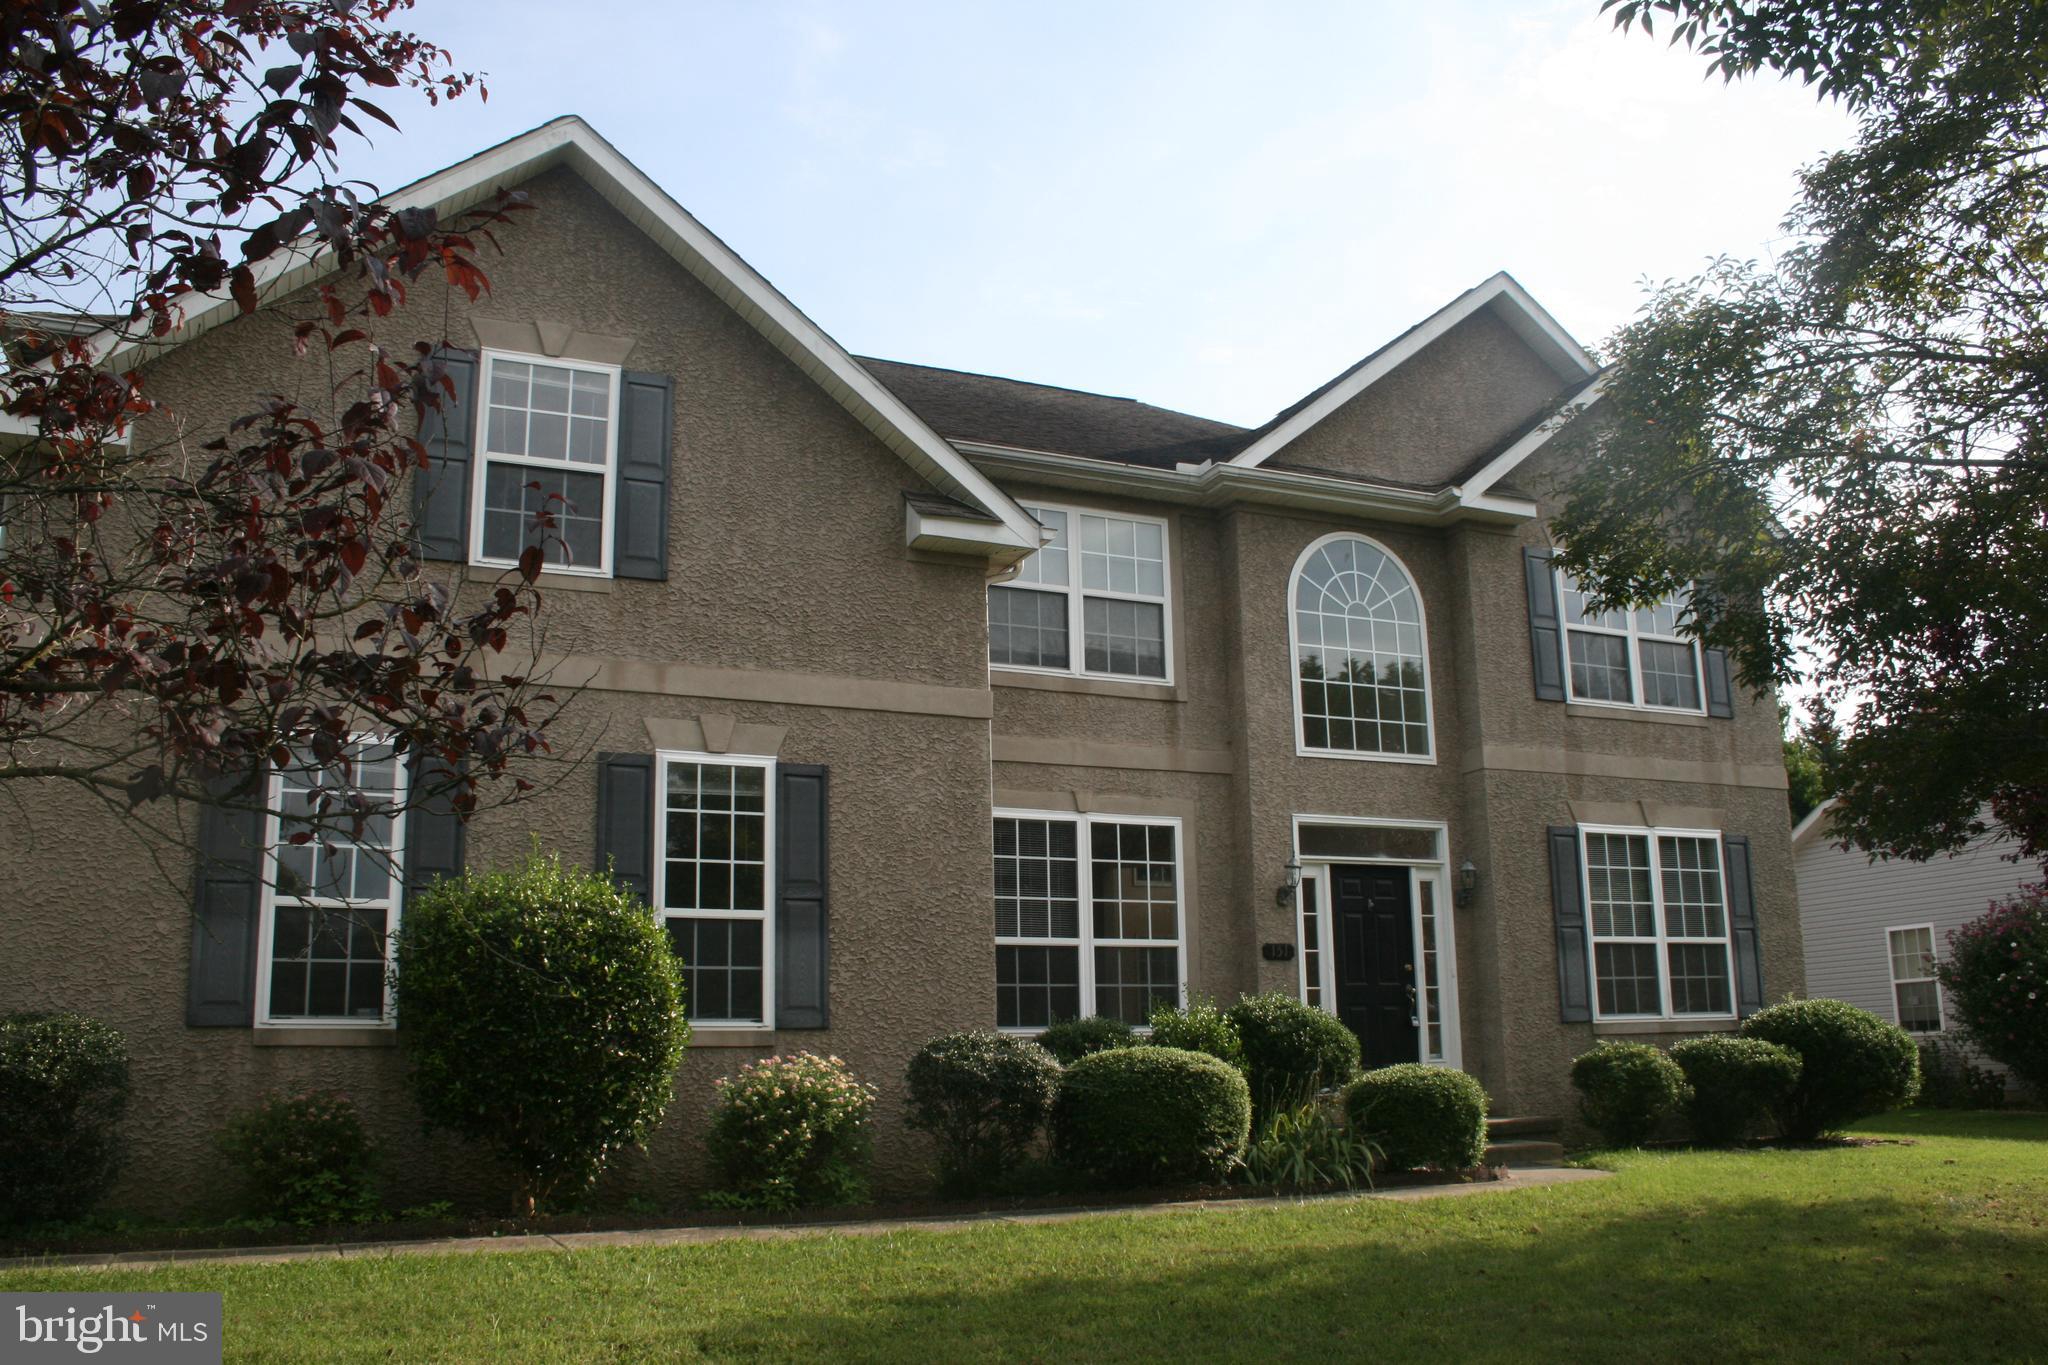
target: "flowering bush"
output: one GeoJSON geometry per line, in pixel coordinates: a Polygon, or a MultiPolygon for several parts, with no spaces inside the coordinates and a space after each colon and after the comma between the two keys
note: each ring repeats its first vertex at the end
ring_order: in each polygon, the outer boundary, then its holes
{"type": "Polygon", "coordinates": [[[74,1013],[21,1013],[0,1015],[0,1228],[79,1217],[102,1195],[118,1169],[122,1150],[119,1128],[130,1094],[129,1064],[122,1035],[109,1025],[74,1013]]]}
{"type": "Polygon", "coordinates": [[[288,1096],[274,1096],[232,1121],[220,1138],[223,1151],[241,1167],[253,1214],[310,1227],[371,1221],[381,1212],[373,1187],[375,1149],[352,1100],[339,1092],[311,1092],[288,1096]]]}
{"type": "Polygon", "coordinates": [[[1948,957],[1936,969],[1951,1011],[1968,1040],[1984,1055],[2007,1066],[2037,1097],[2048,1103],[2048,882],[2022,887],[2010,901],[1993,903],[1987,913],[1950,934],[1948,957]]]}
{"type": "Polygon", "coordinates": [[[859,1203],[866,1198],[871,1117],[877,1094],[875,1087],[855,1079],[842,1059],[801,1052],[788,1057],[772,1057],[744,1066],[736,1076],[717,1080],[718,1095],[707,1147],[720,1184],[712,1201],[730,1207],[788,1209],[810,1205],[859,1203]]]}

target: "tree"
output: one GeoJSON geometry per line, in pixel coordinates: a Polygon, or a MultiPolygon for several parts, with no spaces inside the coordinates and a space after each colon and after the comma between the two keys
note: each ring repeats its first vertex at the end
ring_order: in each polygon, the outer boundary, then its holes
{"type": "Polygon", "coordinates": [[[1790,818],[1795,825],[1827,798],[1824,769],[1820,750],[1814,742],[1793,728],[1790,707],[1779,704],[1784,761],[1788,780],[1788,803],[1790,818]]]}
{"type": "Polygon", "coordinates": [[[430,339],[389,345],[373,335],[423,280],[439,278],[474,301],[488,286],[477,251],[524,204],[504,195],[444,224],[430,210],[386,208],[367,185],[333,178],[341,133],[361,135],[366,119],[397,127],[364,91],[408,87],[435,102],[483,89],[439,48],[391,22],[412,0],[48,0],[7,6],[0,110],[0,407],[11,433],[0,444],[0,783],[68,781],[129,815],[167,795],[261,803],[266,763],[312,760],[337,774],[312,817],[360,824],[372,803],[347,780],[350,730],[377,729],[445,775],[411,790],[473,809],[480,783],[508,777],[520,757],[545,749],[548,699],[507,650],[534,628],[538,548],[496,587],[460,602],[422,569],[399,492],[426,461],[420,423],[454,393],[430,339]],[[246,415],[200,435],[149,391],[147,360],[198,306],[225,295],[243,315],[270,314],[280,351],[301,358],[301,394],[250,393],[246,415]],[[270,281],[280,261],[323,260],[333,271],[295,302],[270,281]]]}
{"type": "Polygon", "coordinates": [[[1604,600],[1629,603],[1694,583],[1691,632],[1730,651],[1744,683],[1760,694],[1809,672],[1818,686],[1816,739],[1841,834],[1862,848],[1919,859],[1960,847],[1992,825],[2016,837],[2023,856],[2048,859],[2048,353],[2048,10],[2018,0],[1777,3],[1712,0],[1604,0],[1619,26],[1663,24],[1729,81],[1763,71],[1795,74],[1856,114],[1856,142],[1801,173],[1801,193],[1785,224],[1794,241],[1772,266],[1721,260],[1693,280],[1663,285],[1609,342],[1603,399],[1558,437],[1568,467],[1563,562],[1604,600]]]}

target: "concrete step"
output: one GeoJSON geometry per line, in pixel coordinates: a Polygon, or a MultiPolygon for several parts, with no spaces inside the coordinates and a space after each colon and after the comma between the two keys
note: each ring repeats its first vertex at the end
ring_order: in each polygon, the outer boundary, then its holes
{"type": "Polygon", "coordinates": [[[1517,1117],[1494,1117],[1487,1120],[1488,1138],[1495,1140],[1553,1137],[1562,1131],[1562,1120],[1554,1117],[1536,1116],[1517,1117]]]}
{"type": "Polygon", "coordinates": [[[1486,1146],[1483,1163],[1490,1166],[1523,1167],[1547,1167],[1561,1164],[1564,1156],[1563,1146],[1555,1141],[1528,1139],[1493,1140],[1486,1146]]]}

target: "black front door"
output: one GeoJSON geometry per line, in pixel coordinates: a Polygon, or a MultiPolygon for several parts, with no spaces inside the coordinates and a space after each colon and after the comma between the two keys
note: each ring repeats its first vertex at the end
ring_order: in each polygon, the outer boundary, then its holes
{"type": "Polygon", "coordinates": [[[1418,1060],[1418,1009],[1408,870],[1341,866],[1333,869],[1333,909],[1335,922],[1337,1014],[1361,1039],[1364,1064],[1368,1069],[1418,1060]]]}

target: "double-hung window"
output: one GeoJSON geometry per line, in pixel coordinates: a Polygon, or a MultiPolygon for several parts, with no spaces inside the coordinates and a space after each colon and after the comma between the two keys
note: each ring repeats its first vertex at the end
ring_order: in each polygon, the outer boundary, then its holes
{"type": "Polygon", "coordinates": [[[1597,1018],[1732,1017],[1731,941],[1718,832],[1582,827],[1583,864],[1597,1018]]]}
{"type": "Polygon", "coordinates": [[[1936,954],[1933,925],[1887,929],[1887,942],[1896,1021],[1905,1031],[1923,1033],[1940,1032],[1943,1027],[1941,993],[1935,970],[1936,954]]]}
{"type": "Polygon", "coordinates": [[[1170,679],[1169,571],[1166,526],[1161,520],[1078,509],[1025,505],[1052,537],[1024,563],[1015,577],[988,590],[990,664],[997,668],[1164,682],[1170,679]]]}
{"type": "Polygon", "coordinates": [[[994,889],[998,1026],[1007,1029],[1035,1029],[1082,1015],[1104,1015],[1142,1026],[1156,1003],[1180,1003],[1182,918],[1179,820],[999,811],[994,820],[994,889]]]}
{"type": "Polygon", "coordinates": [[[512,566],[529,545],[539,545],[549,569],[605,576],[612,571],[613,518],[610,513],[616,475],[620,371],[614,367],[487,352],[479,419],[479,471],[473,481],[473,560],[488,566],[512,566]]]}
{"type": "Polygon", "coordinates": [[[1699,645],[1678,633],[1687,600],[1679,593],[1642,608],[1590,611],[1589,597],[1571,576],[1560,573],[1560,587],[1566,643],[1569,696],[1574,702],[1698,713],[1704,712],[1699,645]]]}
{"type": "Polygon", "coordinates": [[[399,812],[406,799],[406,767],[389,743],[365,739],[349,746],[344,771],[304,762],[277,769],[270,776],[257,983],[259,1022],[270,1025],[377,1025],[389,1023],[386,972],[389,939],[399,920],[404,852],[399,812]]]}
{"type": "Polygon", "coordinates": [[[687,1016],[696,1023],[763,1026],[772,1016],[771,925],[774,763],[772,759],[664,753],[657,760],[660,767],[655,903],[683,967],[687,1016]]]}

